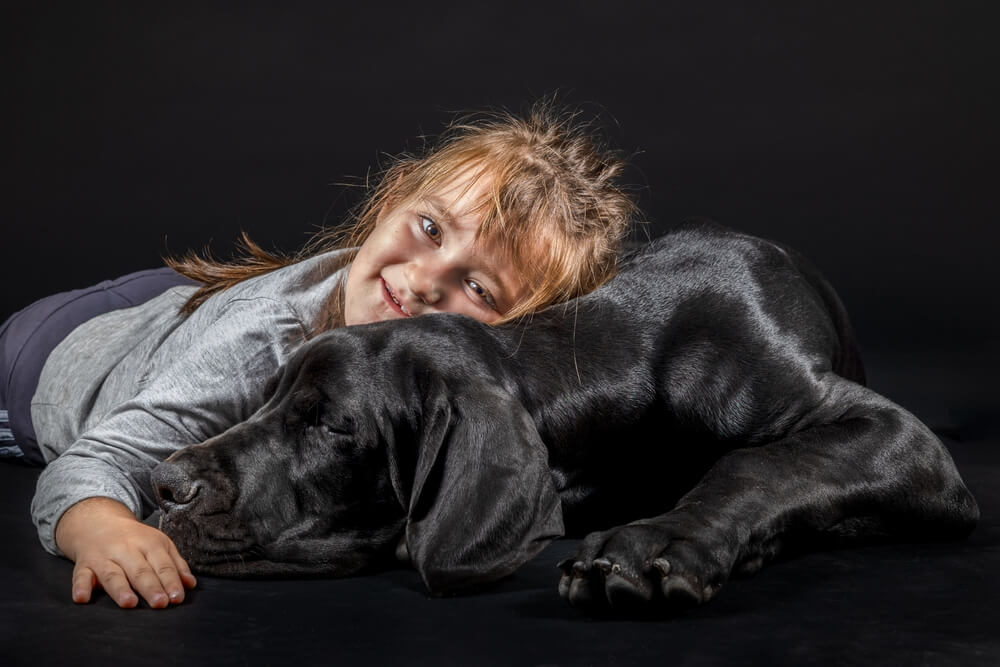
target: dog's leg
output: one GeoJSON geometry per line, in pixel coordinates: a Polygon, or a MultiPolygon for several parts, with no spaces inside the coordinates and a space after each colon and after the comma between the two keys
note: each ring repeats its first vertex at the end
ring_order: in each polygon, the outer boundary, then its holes
{"type": "Polygon", "coordinates": [[[979,517],[976,503],[965,487],[946,449],[929,429],[908,412],[866,388],[833,376],[828,380],[829,392],[821,407],[806,417],[809,425],[771,443],[734,450],[718,460],[698,485],[665,514],[587,536],[577,555],[561,564],[560,594],[574,604],[625,606],[655,602],[681,607],[702,603],[712,597],[734,571],[752,573],[790,541],[826,536],[857,538],[881,536],[933,539],[967,535],[979,517]]]}

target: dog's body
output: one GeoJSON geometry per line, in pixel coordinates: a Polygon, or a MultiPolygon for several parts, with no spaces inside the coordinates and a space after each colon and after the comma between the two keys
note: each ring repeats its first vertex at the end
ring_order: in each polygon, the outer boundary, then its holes
{"type": "Polygon", "coordinates": [[[177,454],[153,473],[164,511],[163,528],[193,565],[205,572],[235,575],[289,573],[347,575],[382,563],[402,538],[430,590],[447,591],[506,576],[561,533],[589,532],[577,556],[564,564],[560,592],[574,604],[697,603],[711,597],[733,572],[751,572],[788,546],[842,538],[951,538],[968,534],[979,512],[941,442],[911,414],[863,386],[863,367],[843,308],[831,288],[795,252],[709,223],[693,223],[663,237],[625,262],[619,275],[597,292],[537,314],[528,322],[490,328],[467,318],[445,315],[334,330],[306,344],[277,376],[269,400],[249,421],[177,454]]]}

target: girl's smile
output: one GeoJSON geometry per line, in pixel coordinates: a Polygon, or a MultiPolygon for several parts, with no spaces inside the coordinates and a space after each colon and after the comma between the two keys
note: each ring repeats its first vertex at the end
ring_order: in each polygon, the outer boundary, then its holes
{"type": "Polygon", "coordinates": [[[402,316],[407,317],[413,316],[406,310],[404,305],[399,301],[388,284],[386,284],[383,278],[382,283],[385,290],[384,294],[390,305],[393,309],[398,311],[402,316]]]}

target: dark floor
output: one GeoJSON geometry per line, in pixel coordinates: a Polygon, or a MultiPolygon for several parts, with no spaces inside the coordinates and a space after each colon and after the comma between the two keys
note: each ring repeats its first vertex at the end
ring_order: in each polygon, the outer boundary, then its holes
{"type": "Polygon", "coordinates": [[[190,665],[343,664],[610,665],[657,664],[695,665],[776,664],[1000,665],[1000,620],[995,608],[1000,600],[1000,439],[985,436],[971,441],[946,440],[964,477],[982,505],[982,525],[962,543],[877,546],[806,555],[772,565],[753,578],[731,582],[713,602],[680,618],[651,621],[588,618],[559,599],[556,563],[573,551],[576,541],[559,541],[490,593],[440,600],[427,597],[415,572],[400,571],[344,580],[241,581],[201,577],[199,587],[181,607],[164,611],[120,610],[104,595],[88,606],[74,606],[69,597],[71,563],[45,554],[37,543],[27,511],[37,471],[0,465],[0,520],[6,540],[0,551],[0,664],[181,664],[190,665]]]}

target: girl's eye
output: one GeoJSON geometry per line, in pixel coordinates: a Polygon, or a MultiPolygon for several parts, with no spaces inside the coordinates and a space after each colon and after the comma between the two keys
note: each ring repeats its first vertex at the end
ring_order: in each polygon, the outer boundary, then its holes
{"type": "Polygon", "coordinates": [[[436,243],[439,243],[441,235],[441,230],[434,221],[427,217],[421,216],[421,227],[423,231],[430,239],[436,243]]]}
{"type": "Polygon", "coordinates": [[[469,279],[466,282],[470,289],[485,302],[487,306],[494,310],[498,310],[497,304],[487,289],[474,280],[469,279]]]}

